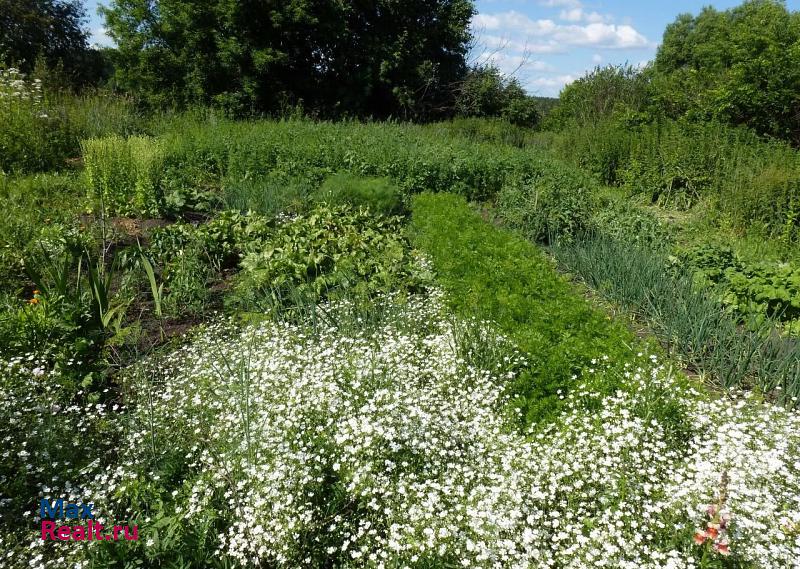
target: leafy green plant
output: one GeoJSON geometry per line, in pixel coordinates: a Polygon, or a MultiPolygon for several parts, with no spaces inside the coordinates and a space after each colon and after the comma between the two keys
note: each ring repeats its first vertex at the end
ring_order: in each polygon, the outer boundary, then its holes
{"type": "Polygon", "coordinates": [[[549,241],[558,237],[566,237],[574,235],[589,226],[592,208],[593,192],[595,185],[589,178],[567,167],[552,163],[534,174],[509,180],[503,187],[497,197],[496,210],[505,223],[521,231],[533,241],[549,241]]]}
{"type": "Polygon", "coordinates": [[[129,291],[122,291],[118,284],[119,278],[113,261],[107,267],[102,259],[92,255],[89,251],[67,247],[51,250],[41,244],[38,255],[29,259],[26,265],[27,274],[35,287],[30,297],[23,300],[13,297],[6,299],[9,305],[0,314],[0,336],[7,340],[0,349],[5,354],[33,353],[44,361],[62,364],[79,359],[85,363],[88,368],[103,357],[101,352],[105,344],[123,333],[125,313],[133,298],[129,291]]]}
{"type": "Polygon", "coordinates": [[[248,242],[259,242],[264,239],[271,233],[273,224],[264,216],[253,213],[240,213],[236,211],[222,211],[206,223],[196,224],[178,222],[153,231],[150,249],[155,261],[164,265],[187,250],[191,248],[201,251],[212,267],[218,269],[236,267],[248,242]]]}
{"type": "Polygon", "coordinates": [[[695,279],[703,285],[709,287],[721,302],[743,318],[755,317],[759,323],[769,317],[789,322],[800,317],[800,268],[785,263],[779,264],[766,262],[754,263],[747,263],[738,258],[730,248],[705,244],[681,253],[680,260],[695,270],[695,279]]]}
{"type": "Polygon", "coordinates": [[[202,313],[209,299],[209,285],[214,271],[208,260],[207,253],[195,244],[180,251],[164,266],[162,274],[164,289],[163,301],[161,305],[164,313],[174,318],[178,318],[202,313]]]}
{"type": "Polygon", "coordinates": [[[376,218],[365,209],[354,209],[348,206],[318,206],[307,213],[278,223],[267,239],[248,243],[241,264],[242,270],[233,303],[240,305],[270,306],[279,305],[293,295],[307,293],[317,299],[335,296],[345,291],[366,297],[415,286],[413,259],[410,246],[404,235],[398,218],[376,218]]]}
{"type": "Polygon", "coordinates": [[[649,245],[658,248],[668,246],[674,241],[674,235],[668,226],[661,222],[658,218],[625,200],[610,203],[596,209],[593,213],[590,225],[591,229],[607,236],[632,242],[649,245]]]}

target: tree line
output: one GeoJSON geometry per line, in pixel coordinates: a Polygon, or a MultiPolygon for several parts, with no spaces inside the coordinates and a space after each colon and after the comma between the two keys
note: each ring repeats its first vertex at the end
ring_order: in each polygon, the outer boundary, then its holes
{"type": "MultiPolygon", "coordinates": [[[[101,11],[113,48],[90,48],[82,0],[0,0],[0,63],[31,73],[38,64],[73,89],[98,85],[132,95],[141,106],[152,109],[215,106],[234,116],[281,114],[293,109],[324,118],[352,117],[393,118],[424,121],[454,117],[501,116],[516,124],[533,127],[540,120],[541,101],[528,95],[519,81],[490,64],[469,64],[469,55],[474,39],[469,24],[476,10],[472,0],[165,0],[113,0],[101,11]]],[[[566,87],[546,124],[556,128],[566,123],[600,121],[612,115],[625,115],[627,120],[650,121],[663,117],[699,121],[711,120],[749,127],[760,134],[800,143],[800,13],[790,11],[782,0],[747,0],[739,6],[722,12],[709,6],[696,15],[683,14],[667,27],[654,61],[645,67],[617,66],[598,68],[566,87]]]]}
{"type": "Polygon", "coordinates": [[[762,135],[792,142],[796,146],[800,144],[800,12],[789,11],[784,2],[776,0],[748,0],[737,7],[722,12],[707,6],[697,15],[683,14],[667,27],[654,61],[642,68],[625,65],[598,68],[566,87],[561,93],[559,107],[550,120],[556,127],[568,122],[588,123],[602,121],[614,116],[636,121],[652,121],[660,118],[681,119],[693,122],[715,121],[750,128],[762,135]]]}
{"type": "Polygon", "coordinates": [[[535,103],[516,80],[505,76],[493,65],[468,65],[471,42],[470,22],[476,8],[470,0],[115,0],[100,10],[114,48],[92,49],[88,44],[85,9],[79,0],[0,0],[0,59],[31,73],[35,63],[62,70],[72,86],[100,83],[132,95],[146,108],[182,108],[199,105],[217,107],[237,117],[279,112],[300,107],[306,113],[327,117],[349,116],[430,120],[461,114],[467,116],[503,116],[516,123],[532,126],[538,118],[535,103]]]}

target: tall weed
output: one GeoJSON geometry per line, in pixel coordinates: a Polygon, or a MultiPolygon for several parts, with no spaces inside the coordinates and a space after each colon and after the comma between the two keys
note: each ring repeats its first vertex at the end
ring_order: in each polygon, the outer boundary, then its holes
{"type": "Polygon", "coordinates": [[[785,143],[763,140],[749,130],[712,123],[691,123],[671,121],[661,121],[649,124],[632,124],[618,117],[586,126],[571,126],[556,134],[541,137],[541,142],[562,158],[590,172],[602,183],[623,186],[632,193],[645,196],[654,203],[674,208],[687,209],[702,201],[710,203],[719,211],[727,215],[742,229],[754,224],[767,227],[772,234],[789,242],[797,238],[800,225],[800,154],[785,143]]]}
{"type": "Polygon", "coordinates": [[[85,167],[85,174],[90,196],[96,206],[109,214],[132,215],[157,215],[161,209],[163,201],[159,184],[164,160],[164,146],[162,141],[156,138],[139,136],[125,138],[118,136],[89,139],[81,143],[85,167]]]}

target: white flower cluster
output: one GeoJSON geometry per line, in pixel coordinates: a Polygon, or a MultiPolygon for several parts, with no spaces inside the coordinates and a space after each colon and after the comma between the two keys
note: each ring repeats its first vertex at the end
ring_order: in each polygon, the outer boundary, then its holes
{"type": "Polygon", "coordinates": [[[800,567],[800,418],[781,409],[750,404],[745,398],[732,403],[721,399],[691,404],[692,418],[697,430],[688,453],[688,462],[672,474],[672,481],[666,486],[670,503],[686,508],[686,513],[697,520],[703,520],[706,505],[715,505],[720,499],[719,494],[724,493],[724,507],[731,515],[731,547],[740,549],[741,555],[760,567],[800,567]],[[724,488],[720,488],[720,472],[726,477],[724,488]]]}
{"type": "MultiPolygon", "coordinates": [[[[593,390],[596,377],[613,373],[598,363],[585,384],[566,395],[565,410],[552,426],[527,434],[516,432],[506,412],[505,385],[522,359],[509,351],[493,365],[478,365],[462,338],[487,338],[487,334],[458,334],[437,295],[412,299],[379,327],[322,325],[313,331],[288,323],[268,323],[238,331],[225,325],[210,326],[197,340],[138,376],[136,410],[120,418],[127,427],[117,463],[94,473],[86,491],[104,511],[117,511],[129,489],[160,483],[165,471],[183,474],[169,487],[180,516],[200,533],[214,527],[214,554],[244,566],[443,567],[529,567],[700,568],[722,555],[763,568],[800,567],[800,463],[800,421],[796,415],[750,401],[706,400],[660,367],[630,369],[616,382],[624,388],[609,394],[593,390]],[[725,476],[726,551],[711,551],[692,539],[709,505],[720,501],[720,479],[725,476]]],[[[140,519],[140,533],[148,546],[157,547],[145,519],[140,519]]],[[[323,312],[335,321],[335,309],[323,312]]]]}
{"type": "Polygon", "coordinates": [[[0,68],[0,103],[5,104],[16,101],[26,102],[30,102],[37,105],[41,103],[43,98],[42,83],[40,79],[29,80],[17,69],[12,67],[5,69],[0,68]]]}

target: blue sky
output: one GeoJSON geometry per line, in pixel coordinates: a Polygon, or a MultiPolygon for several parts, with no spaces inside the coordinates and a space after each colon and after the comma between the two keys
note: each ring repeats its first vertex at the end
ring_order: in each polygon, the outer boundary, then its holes
{"type": "MultiPolygon", "coordinates": [[[[697,13],[708,3],[719,9],[724,9],[740,4],[739,0],[696,1],[688,0],[654,1],[624,0],[476,0],[478,13],[472,21],[477,44],[471,56],[472,61],[483,62],[491,60],[505,72],[515,74],[531,94],[556,97],[563,86],[597,65],[629,63],[634,65],[643,64],[653,58],[664,29],[681,12],[697,13]]],[[[103,32],[102,19],[96,15],[97,0],[87,0],[87,11],[90,17],[89,25],[94,43],[109,44],[103,32]]],[[[787,6],[792,10],[800,10],[800,0],[787,0],[787,6]]]]}

